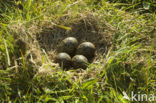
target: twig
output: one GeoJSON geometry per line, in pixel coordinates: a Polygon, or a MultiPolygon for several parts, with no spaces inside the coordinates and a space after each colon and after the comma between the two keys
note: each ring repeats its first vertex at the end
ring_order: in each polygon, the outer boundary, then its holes
{"type": "Polygon", "coordinates": [[[10,63],[10,58],[7,46],[5,38],[4,40],[5,48],[7,56],[8,64],[8,66],[12,65],[10,63]]]}

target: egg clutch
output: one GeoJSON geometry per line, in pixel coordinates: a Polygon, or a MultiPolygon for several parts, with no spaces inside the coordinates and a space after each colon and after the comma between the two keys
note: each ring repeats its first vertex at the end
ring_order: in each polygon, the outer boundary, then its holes
{"type": "Polygon", "coordinates": [[[95,56],[95,45],[93,43],[89,42],[84,42],[80,44],[79,44],[77,39],[73,37],[68,37],[66,38],[59,44],[57,49],[58,53],[55,58],[55,62],[58,63],[59,63],[60,66],[64,68],[63,69],[67,70],[69,68],[73,67],[74,69],[79,68],[86,69],[89,63],[91,63],[91,62],[95,56]]]}

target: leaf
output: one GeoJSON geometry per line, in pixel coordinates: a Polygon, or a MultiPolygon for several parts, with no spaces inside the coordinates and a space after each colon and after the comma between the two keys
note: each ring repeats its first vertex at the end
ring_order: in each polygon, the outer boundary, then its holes
{"type": "Polygon", "coordinates": [[[72,29],[71,28],[66,26],[61,25],[57,25],[58,27],[68,30],[72,29]]]}
{"type": "Polygon", "coordinates": [[[82,88],[85,89],[85,88],[95,84],[97,81],[97,79],[92,78],[87,80],[83,83],[83,84],[82,88]]]}
{"type": "Polygon", "coordinates": [[[145,10],[149,10],[151,4],[148,2],[143,2],[143,7],[145,10]]]}

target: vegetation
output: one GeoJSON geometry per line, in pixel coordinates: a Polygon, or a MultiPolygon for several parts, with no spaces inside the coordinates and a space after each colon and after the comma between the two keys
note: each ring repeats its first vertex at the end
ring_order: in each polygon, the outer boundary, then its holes
{"type": "Polygon", "coordinates": [[[112,0],[89,0],[22,0],[1,0],[0,3],[0,79],[0,103],[8,102],[19,103],[25,102],[32,103],[40,102],[49,103],[53,102],[62,103],[128,103],[133,102],[122,98],[125,91],[130,98],[131,95],[131,91],[142,94],[152,94],[156,93],[156,27],[155,0],[119,0],[115,2],[112,0]],[[68,35],[77,37],[79,41],[83,41],[85,38],[91,41],[95,44],[97,51],[97,55],[94,62],[88,66],[87,70],[83,70],[79,69],[75,70],[64,71],[57,64],[53,63],[53,58],[55,54],[56,48],[55,48],[60,39],[68,36],[68,35]],[[144,1],[142,6],[139,5],[144,1]]]}

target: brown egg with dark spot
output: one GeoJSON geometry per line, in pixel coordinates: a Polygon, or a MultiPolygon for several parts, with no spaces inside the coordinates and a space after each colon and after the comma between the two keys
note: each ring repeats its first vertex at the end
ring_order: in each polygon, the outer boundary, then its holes
{"type": "Polygon", "coordinates": [[[81,55],[85,55],[84,56],[88,58],[86,59],[90,59],[94,57],[95,55],[95,49],[96,51],[95,46],[93,43],[89,42],[84,42],[80,44],[77,49],[77,54],[81,55]]]}
{"type": "Polygon", "coordinates": [[[58,48],[58,52],[65,52],[69,54],[70,56],[74,56],[76,51],[77,45],[78,47],[78,42],[76,38],[72,37],[68,37],[64,39],[60,44],[58,48]]]}
{"type": "Polygon", "coordinates": [[[66,70],[70,68],[71,66],[71,58],[69,54],[63,52],[56,55],[58,56],[55,57],[55,61],[57,64],[58,62],[61,68],[62,66],[64,70],[66,70]]]}
{"type": "Polygon", "coordinates": [[[72,58],[72,62],[74,69],[80,68],[85,69],[86,69],[88,65],[88,60],[85,56],[81,55],[76,55],[72,58]]]}

